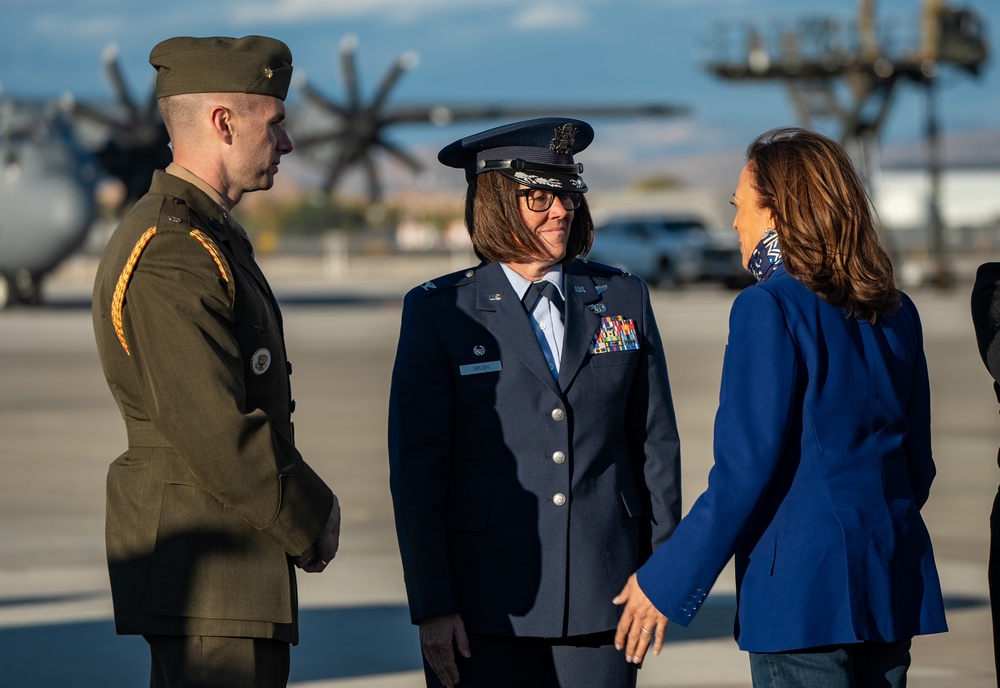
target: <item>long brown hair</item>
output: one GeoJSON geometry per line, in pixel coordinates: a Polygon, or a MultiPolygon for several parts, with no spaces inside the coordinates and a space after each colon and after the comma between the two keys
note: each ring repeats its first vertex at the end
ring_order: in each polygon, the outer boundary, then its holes
{"type": "MultiPolygon", "coordinates": [[[[520,201],[515,192],[521,188],[518,183],[495,171],[491,171],[476,175],[470,179],[466,196],[465,221],[476,254],[481,260],[519,263],[530,262],[547,255],[537,236],[526,227],[521,217],[519,207],[520,201]]],[[[581,205],[575,211],[570,231],[564,263],[587,253],[593,241],[594,224],[584,195],[581,205]]]]}
{"type": "Polygon", "coordinates": [[[839,144],[820,134],[802,128],[780,128],[763,133],[747,148],[746,159],[754,188],[760,196],[760,207],[772,211],[784,262],[789,273],[827,302],[843,308],[853,317],[871,322],[893,311],[900,304],[892,263],[879,235],[876,215],[868,195],[847,154],[839,144]]]}

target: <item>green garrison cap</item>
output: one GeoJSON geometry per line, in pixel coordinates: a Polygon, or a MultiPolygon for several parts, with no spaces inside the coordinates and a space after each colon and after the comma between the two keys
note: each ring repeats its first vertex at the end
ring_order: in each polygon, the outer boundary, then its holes
{"type": "Polygon", "coordinates": [[[284,100],[288,91],[292,70],[292,55],[286,44],[278,40],[262,36],[248,36],[241,38],[217,37],[177,37],[168,39],[155,46],[150,53],[149,62],[157,70],[156,97],[161,97],[191,93],[242,93],[268,95],[284,100]]]}

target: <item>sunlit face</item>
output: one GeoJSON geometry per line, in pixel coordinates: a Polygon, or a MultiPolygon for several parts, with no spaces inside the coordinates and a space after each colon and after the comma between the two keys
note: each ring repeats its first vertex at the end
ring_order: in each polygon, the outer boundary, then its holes
{"type": "MultiPolygon", "coordinates": [[[[544,261],[550,265],[560,262],[565,256],[572,222],[576,210],[567,210],[563,205],[560,199],[556,195],[550,208],[541,212],[530,210],[524,197],[518,197],[520,214],[525,226],[537,236],[545,253],[544,261]]],[[[522,189],[530,188],[522,185],[522,189]]]]}
{"type": "Polygon", "coordinates": [[[251,95],[251,108],[234,110],[233,120],[234,136],[234,163],[230,171],[234,184],[246,192],[269,189],[273,184],[281,156],[291,151],[293,147],[290,138],[284,129],[285,107],[281,100],[273,96],[251,95]]]}
{"type": "Polygon", "coordinates": [[[770,210],[759,207],[760,196],[752,184],[753,174],[748,164],[742,170],[732,202],[737,211],[733,224],[734,230],[738,233],[743,265],[747,266],[753,252],[761,240],[769,230],[775,227],[773,214],[770,210]]]}

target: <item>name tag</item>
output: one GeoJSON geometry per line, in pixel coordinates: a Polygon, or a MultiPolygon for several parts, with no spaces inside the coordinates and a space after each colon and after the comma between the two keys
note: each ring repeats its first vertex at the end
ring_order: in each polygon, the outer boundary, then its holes
{"type": "Polygon", "coordinates": [[[463,365],[459,367],[460,374],[463,376],[492,372],[497,372],[502,370],[502,362],[498,360],[496,361],[486,362],[473,364],[463,365]]]}

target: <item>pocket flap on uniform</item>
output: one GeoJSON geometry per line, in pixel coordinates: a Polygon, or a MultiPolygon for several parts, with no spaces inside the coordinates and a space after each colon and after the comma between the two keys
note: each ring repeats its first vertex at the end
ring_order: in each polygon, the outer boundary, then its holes
{"type": "Polygon", "coordinates": [[[450,530],[473,532],[485,532],[487,528],[489,506],[489,502],[484,500],[464,499],[458,499],[450,502],[448,514],[448,526],[450,530]]]}
{"type": "Polygon", "coordinates": [[[643,513],[643,508],[636,487],[632,484],[621,489],[620,494],[623,505],[628,516],[631,518],[640,517],[643,513]]]}

